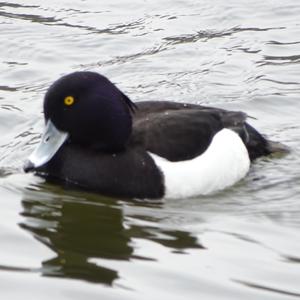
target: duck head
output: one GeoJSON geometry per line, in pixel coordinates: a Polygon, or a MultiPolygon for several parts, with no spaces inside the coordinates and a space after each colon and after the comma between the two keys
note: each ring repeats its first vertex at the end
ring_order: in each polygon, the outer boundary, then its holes
{"type": "Polygon", "coordinates": [[[131,133],[132,127],[132,113],[136,106],[112,83],[105,77],[97,73],[91,72],[76,72],[62,77],[52,84],[45,95],[43,108],[45,121],[45,128],[39,144],[28,160],[25,164],[24,169],[26,172],[44,165],[50,160],[65,142],[77,144],[102,151],[107,151],[116,152],[124,149],[131,133]]]}

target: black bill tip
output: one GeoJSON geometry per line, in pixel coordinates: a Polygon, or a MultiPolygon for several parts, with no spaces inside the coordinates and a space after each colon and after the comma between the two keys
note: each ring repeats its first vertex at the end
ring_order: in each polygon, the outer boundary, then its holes
{"type": "Polygon", "coordinates": [[[34,170],[35,168],[34,164],[29,160],[27,160],[24,164],[23,169],[25,173],[27,173],[34,170]]]}

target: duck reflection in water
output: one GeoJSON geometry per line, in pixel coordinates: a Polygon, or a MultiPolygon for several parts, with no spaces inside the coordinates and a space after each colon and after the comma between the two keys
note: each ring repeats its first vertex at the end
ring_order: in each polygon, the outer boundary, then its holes
{"type": "Polygon", "coordinates": [[[82,279],[93,282],[101,282],[110,285],[118,276],[116,271],[101,267],[93,263],[89,262],[89,259],[98,257],[112,259],[128,260],[132,254],[133,250],[129,243],[129,239],[126,235],[126,231],[123,226],[122,221],[122,214],[120,208],[98,203],[70,200],[71,199],[64,200],[62,195],[61,199],[58,197],[49,201],[28,199],[23,200],[24,211],[21,213],[26,219],[19,225],[23,228],[31,232],[35,238],[53,250],[58,255],[54,258],[43,262],[42,271],[42,275],[47,276],[51,276],[82,279]]]}
{"type": "Polygon", "coordinates": [[[91,258],[101,258],[128,261],[133,258],[138,259],[151,259],[134,255],[132,238],[140,238],[154,241],[174,250],[174,252],[181,253],[187,248],[202,248],[196,239],[187,232],[175,230],[166,230],[157,228],[157,232],[153,232],[153,227],[149,228],[139,225],[124,226],[123,206],[115,200],[103,198],[92,194],[80,194],[85,196],[80,198],[77,194],[76,198],[57,194],[40,192],[35,191],[34,193],[29,192],[27,197],[22,200],[24,221],[19,226],[28,231],[39,241],[51,249],[56,253],[56,257],[42,262],[41,272],[43,276],[49,276],[78,279],[110,285],[119,278],[118,270],[111,269],[92,262],[91,258]],[[162,239],[162,235],[168,237],[162,239]]]}

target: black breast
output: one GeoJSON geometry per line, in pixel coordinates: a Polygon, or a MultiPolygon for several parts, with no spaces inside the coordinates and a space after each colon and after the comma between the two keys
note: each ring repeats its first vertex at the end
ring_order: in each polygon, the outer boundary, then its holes
{"type": "Polygon", "coordinates": [[[162,175],[154,163],[152,158],[142,149],[137,148],[131,149],[115,154],[103,153],[94,150],[83,148],[77,145],[67,144],[61,148],[52,160],[47,164],[36,171],[40,174],[46,174],[46,177],[65,182],[93,191],[99,192],[104,195],[115,197],[136,198],[153,198],[162,198],[164,194],[164,185],[162,175]]]}

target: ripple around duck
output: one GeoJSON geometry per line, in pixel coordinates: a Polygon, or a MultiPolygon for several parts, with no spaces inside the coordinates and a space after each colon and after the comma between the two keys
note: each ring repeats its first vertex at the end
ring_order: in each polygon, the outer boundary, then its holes
{"type": "Polygon", "coordinates": [[[299,297],[299,230],[300,224],[299,193],[299,116],[300,112],[299,95],[299,6],[293,1],[281,2],[253,0],[249,1],[152,1],[137,2],[121,1],[100,3],[95,0],[73,2],[63,1],[44,2],[40,0],[20,1],[0,2],[1,46],[0,127],[0,203],[1,247],[0,264],[1,293],[8,298],[65,299],[156,299],[237,299],[289,300],[299,297]],[[229,109],[244,111],[256,118],[247,120],[270,138],[286,143],[292,150],[289,155],[263,158],[254,162],[247,177],[236,185],[217,194],[192,199],[149,201],[104,198],[99,195],[57,185],[21,171],[23,163],[39,140],[43,125],[42,104],[43,95],[50,84],[61,75],[78,70],[94,70],[107,76],[134,100],[167,100],[214,105],[229,109]]]}
{"type": "Polygon", "coordinates": [[[55,23],[61,21],[61,20],[51,17],[44,17],[39,15],[27,14],[21,14],[5,12],[0,12],[0,17],[3,17],[11,19],[18,19],[25,20],[38,23],[45,24],[55,23]]]}
{"type": "Polygon", "coordinates": [[[284,290],[278,289],[274,287],[270,287],[257,284],[253,284],[253,283],[236,280],[236,282],[237,282],[246,286],[257,289],[265,291],[272,292],[276,295],[280,294],[288,296],[299,297],[300,295],[300,293],[294,293],[287,290],[284,290]]]}
{"type": "Polygon", "coordinates": [[[201,31],[197,32],[197,33],[184,35],[171,37],[166,37],[165,40],[172,44],[191,43],[198,42],[196,41],[202,40],[206,40],[228,36],[234,35],[234,34],[242,32],[256,32],[282,29],[284,29],[280,27],[268,28],[251,28],[233,27],[235,28],[228,29],[224,31],[215,31],[211,30],[207,31],[201,31]]]}

